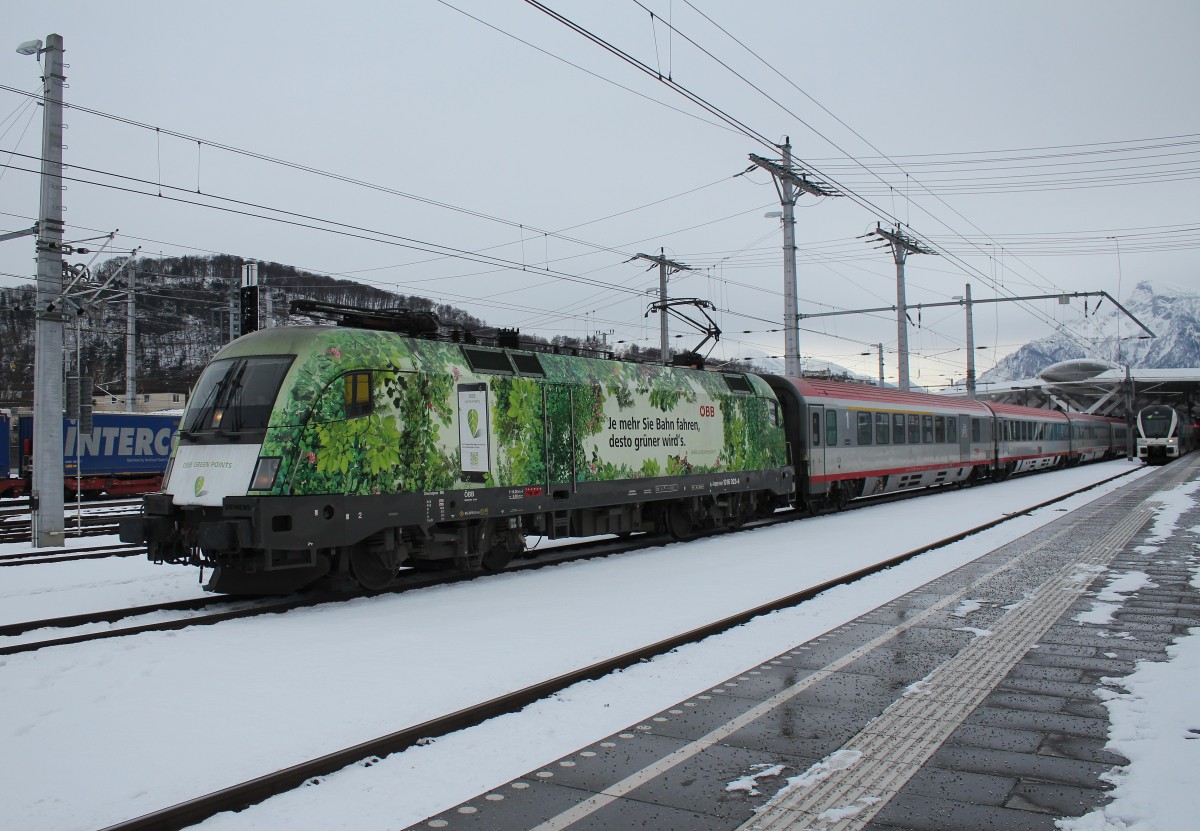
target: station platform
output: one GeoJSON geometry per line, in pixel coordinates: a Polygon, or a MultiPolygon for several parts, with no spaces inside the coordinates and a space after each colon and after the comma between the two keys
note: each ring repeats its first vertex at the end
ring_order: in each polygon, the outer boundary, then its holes
{"type": "MultiPolygon", "coordinates": [[[[1096,691],[1132,673],[1138,660],[1166,660],[1166,646],[1200,622],[1200,590],[1190,582],[1196,556],[1194,534],[1153,536],[1156,504],[1167,491],[1200,477],[1200,455],[1192,453],[860,617],[601,741],[411,827],[540,831],[617,829],[779,831],[786,829],[921,831],[940,829],[1054,829],[1056,818],[1078,816],[1104,803],[1108,786],[1100,775],[1127,761],[1105,750],[1109,721],[1096,691]],[[1128,594],[1101,593],[1114,575],[1144,572],[1146,586],[1128,594]],[[1093,614],[1099,602],[1111,604],[1108,617],[1093,614]]],[[[1175,524],[1180,529],[1200,528],[1200,508],[1193,505],[1175,524]]]]}

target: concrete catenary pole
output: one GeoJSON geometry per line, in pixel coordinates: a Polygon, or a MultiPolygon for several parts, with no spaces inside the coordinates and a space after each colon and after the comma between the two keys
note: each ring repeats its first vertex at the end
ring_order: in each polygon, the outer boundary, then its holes
{"type": "Polygon", "coordinates": [[[898,385],[901,390],[907,391],[911,389],[909,359],[910,359],[907,329],[907,316],[905,265],[907,250],[900,246],[893,246],[894,261],[896,268],[897,320],[898,378],[898,385]]]}
{"type": "Polygon", "coordinates": [[[896,307],[897,323],[898,385],[901,390],[908,391],[910,387],[909,360],[909,351],[907,329],[907,310],[905,284],[905,261],[909,253],[926,254],[937,253],[922,245],[918,241],[901,231],[899,227],[892,229],[884,229],[877,223],[876,228],[868,233],[867,237],[884,241],[892,253],[896,267],[897,293],[897,302],[896,307]]]}
{"type": "Polygon", "coordinates": [[[658,260],[659,268],[659,301],[661,305],[660,318],[660,360],[663,365],[668,365],[670,361],[669,322],[666,310],[668,299],[668,280],[667,263],[664,249],[660,248],[660,256],[658,260]]]}
{"type": "Polygon", "coordinates": [[[839,194],[827,186],[809,179],[807,175],[794,169],[789,136],[785,137],[784,144],[780,146],[783,161],[775,162],[751,153],[749,157],[754,165],[765,170],[772,175],[775,181],[782,209],[782,222],[784,234],[784,305],[783,322],[785,365],[785,375],[799,377],[802,371],[799,349],[799,326],[794,208],[798,191],[817,196],[835,196],[839,194]]]}
{"type": "Polygon", "coordinates": [[[966,324],[966,345],[967,353],[966,378],[967,394],[969,399],[976,399],[976,374],[974,352],[975,354],[973,327],[973,308],[971,294],[971,286],[968,282],[965,286],[964,300],[966,324]]]}
{"type": "Polygon", "coordinates": [[[130,270],[126,302],[126,412],[131,413],[136,412],[136,397],[137,393],[136,374],[136,332],[135,299],[135,283],[136,271],[130,270]]]}
{"type": "Polygon", "coordinates": [[[42,165],[37,243],[37,265],[34,406],[32,535],[34,545],[38,547],[64,546],[63,405],[63,256],[62,155],[63,121],[63,37],[50,33],[40,54],[44,56],[42,165]]]}
{"type": "Polygon", "coordinates": [[[660,315],[660,362],[664,365],[670,365],[671,355],[669,340],[668,311],[669,307],[667,287],[668,275],[677,271],[688,271],[692,270],[689,266],[673,261],[665,257],[665,250],[660,248],[660,256],[653,256],[640,253],[635,255],[634,259],[640,259],[655,263],[659,266],[659,300],[653,306],[660,315]]]}
{"type": "MultiPolygon", "coordinates": [[[[778,180],[782,189],[781,207],[784,238],[784,330],[785,374],[790,377],[800,377],[802,373],[799,346],[799,332],[795,230],[794,210],[796,201],[796,190],[792,177],[783,177],[778,180]]],[[[790,138],[786,138],[782,149],[782,162],[786,171],[791,169],[791,151],[790,138]]]]}

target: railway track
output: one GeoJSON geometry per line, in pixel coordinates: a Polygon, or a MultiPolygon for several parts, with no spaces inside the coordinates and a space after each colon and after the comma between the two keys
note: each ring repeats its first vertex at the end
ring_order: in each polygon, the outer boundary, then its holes
{"type": "MultiPolygon", "coordinates": [[[[65,521],[65,532],[68,537],[96,536],[116,534],[120,518],[136,515],[141,505],[141,499],[96,500],[83,503],[68,503],[65,521]]],[[[0,543],[32,542],[32,521],[28,499],[22,499],[0,505],[0,543]]]]}
{"type": "MultiPolygon", "coordinates": [[[[175,631],[192,626],[201,626],[367,597],[395,594],[488,577],[486,573],[432,573],[412,570],[403,572],[393,586],[379,591],[316,591],[285,598],[265,598],[257,600],[243,597],[215,596],[37,620],[0,626],[0,637],[15,637],[36,630],[82,628],[163,613],[180,612],[201,612],[166,621],[158,621],[0,646],[0,656],[36,651],[44,648],[156,632],[175,631]],[[209,609],[219,610],[209,614],[202,614],[209,609]]],[[[660,546],[672,541],[667,535],[648,534],[627,538],[613,538],[562,545],[541,551],[533,548],[529,558],[513,562],[500,573],[526,571],[660,546]]],[[[127,551],[105,553],[106,547],[96,547],[93,553],[47,557],[41,551],[31,555],[5,555],[14,559],[8,562],[0,556],[0,566],[53,562],[109,556],[131,556],[146,552],[144,547],[131,547],[127,551]]],[[[731,533],[758,529],[810,516],[805,508],[795,508],[747,524],[731,533]]],[[[907,500],[921,495],[923,491],[909,491],[858,502],[840,510],[856,510],[880,504],[907,500]]],[[[1041,505],[1007,516],[993,524],[1036,510],[1041,505]]],[[[974,533],[992,526],[988,524],[970,532],[974,533]]]]}
{"type": "Polygon", "coordinates": [[[1134,472],[1128,469],[1115,476],[941,539],[803,590],[639,648],[455,712],[435,718],[185,802],[108,827],[102,831],[173,831],[193,825],[222,812],[241,810],[335,772],[351,764],[374,761],[418,744],[519,710],[582,681],[593,680],[725,632],[759,616],[801,604],[825,592],[859,580],[1092,489],[1134,472]]]}
{"type": "Polygon", "coordinates": [[[89,559],[101,559],[111,557],[128,557],[147,553],[145,547],[140,545],[122,543],[111,545],[93,546],[84,548],[56,549],[40,549],[17,553],[0,555],[0,568],[12,566],[65,562],[89,559]]]}
{"type": "MultiPolygon", "coordinates": [[[[103,536],[117,534],[120,516],[133,516],[133,513],[121,515],[114,515],[99,517],[85,517],[77,521],[73,520],[67,524],[65,531],[67,537],[103,536]]],[[[9,521],[0,527],[0,543],[32,542],[32,522],[28,520],[9,521]]]]}
{"type": "MultiPolygon", "coordinates": [[[[189,615],[166,621],[158,621],[0,646],[0,656],[24,653],[52,647],[154,632],[174,631],[193,626],[212,625],[230,620],[282,613],[296,609],[369,597],[394,594],[482,578],[487,574],[434,574],[412,571],[403,573],[395,585],[382,591],[316,592],[283,598],[259,599],[221,595],[0,625],[0,638],[13,637],[44,629],[70,629],[117,622],[162,613],[215,611],[210,614],[189,615]]],[[[510,565],[503,573],[530,570],[661,545],[669,540],[664,536],[645,535],[640,537],[622,540],[612,539],[560,546],[541,553],[536,560],[526,560],[510,565]]],[[[763,521],[768,524],[786,521],[789,517],[763,521]]],[[[145,552],[143,548],[132,550],[130,554],[145,552]]]]}

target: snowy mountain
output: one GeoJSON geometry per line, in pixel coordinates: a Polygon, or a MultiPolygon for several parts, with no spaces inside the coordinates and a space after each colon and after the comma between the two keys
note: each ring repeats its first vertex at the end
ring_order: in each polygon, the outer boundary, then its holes
{"type": "Polygon", "coordinates": [[[1141,282],[1123,302],[1124,306],[1158,336],[1153,339],[1140,339],[1141,330],[1116,308],[1108,308],[1090,320],[1087,333],[1079,331],[1062,331],[1029,343],[1007,356],[994,367],[978,377],[982,384],[1035,378],[1045,368],[1060,361],[1083,358],[1099,359],[1136,368],[1162,369],[1167,368],[1200,367],[1200,294],[1196,290],[1162,284],[1156,287],[1149,282],[1141,282]]]}

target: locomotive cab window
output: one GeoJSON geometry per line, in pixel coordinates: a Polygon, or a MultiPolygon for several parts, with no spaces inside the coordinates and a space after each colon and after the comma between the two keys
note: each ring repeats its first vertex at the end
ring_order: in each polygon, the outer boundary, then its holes
{"type": "Polygon", "coordinates": [[[181,436],[186,439],[196,439],[196,434],[205,433],[223,434],[266,430],[278,391],[295,356],[255,356],[213,362],[205,369],[197,383],[181,425],[181,436]]]}
{"type": "Polygon", "coordinates": [[[370,371],[347,373],[343,379],[343,396],[346,418],[357,418],[368,414],[372,411],[371,376],[370,371]]]}

